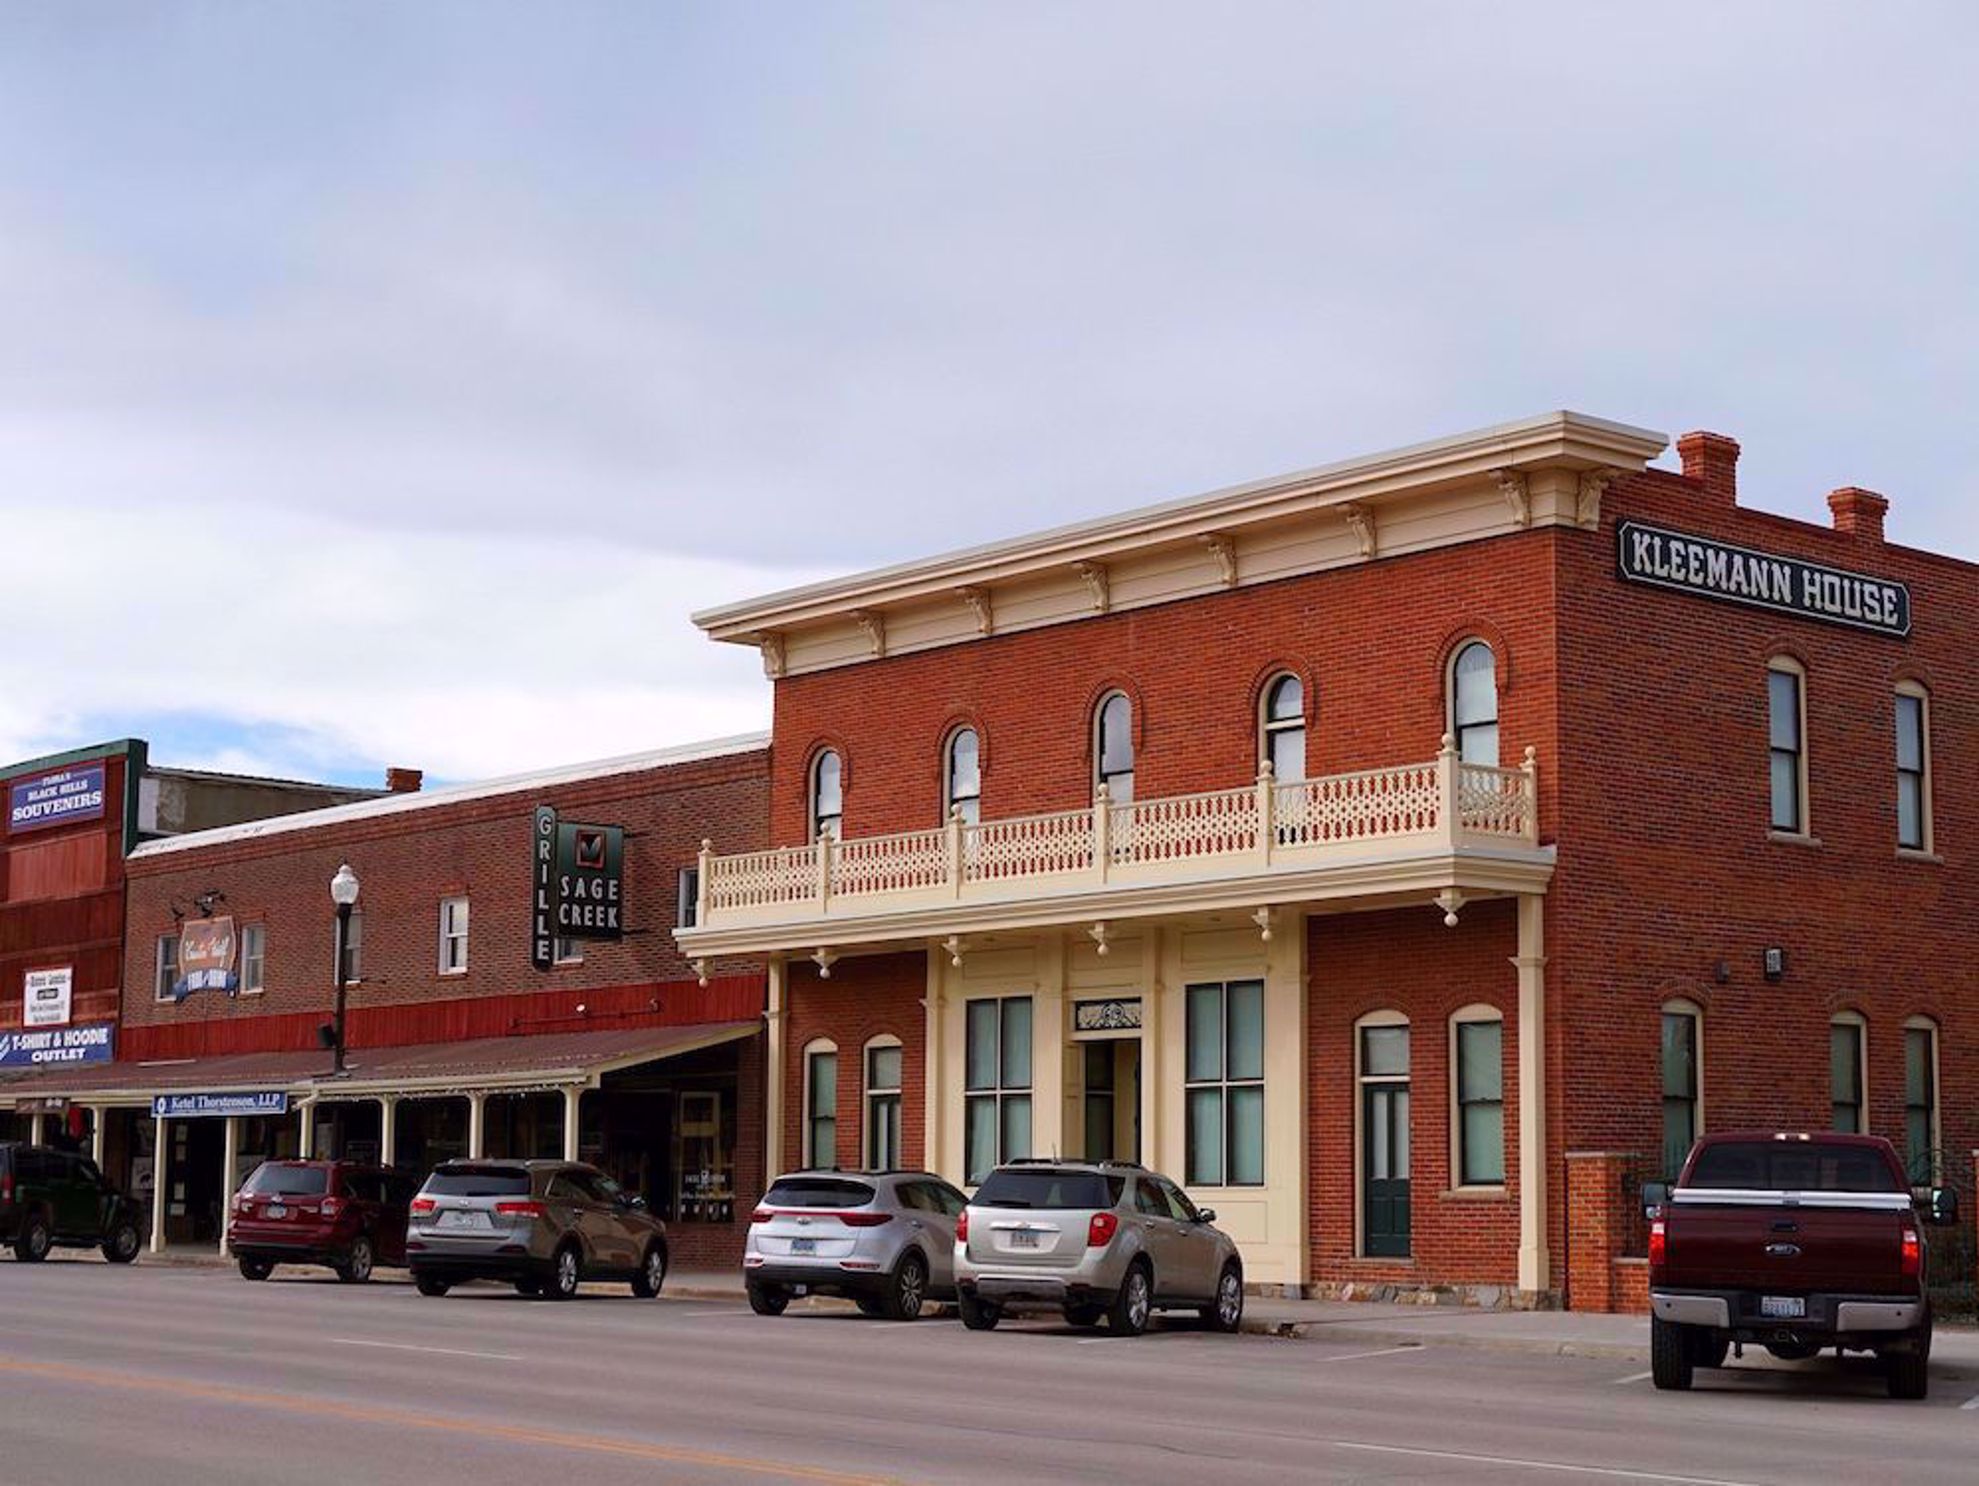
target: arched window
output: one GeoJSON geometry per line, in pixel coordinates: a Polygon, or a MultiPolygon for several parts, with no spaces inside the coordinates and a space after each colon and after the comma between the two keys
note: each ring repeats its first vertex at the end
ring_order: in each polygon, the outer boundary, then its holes
{"type": "Polygon", "coordinates": [[[1898,685],[1895,698],[1898,846],[1901,850],[1929,853],[1933,845],[1930,758],[1929,695],[1922,685],[1906,680],[1898,685]]]}
{"type": "Polygon", "coordinates": [[[813,840],[829,834],[836,841],[841,835],[843,809],[842,762],[836,750],[826,749],[817,755],[812,768],[811,791],[811,836],[813,840]]]}
{"type": "Polygon", "coordinates": [[[1858,1134],[1867,1133],[1865,1114],[1866,1022],[1860,1014],[1844,1010],[1832,1017],[1830,1027],[1831,1074],[1831,1128],[1842,1133],[1858,1134]]]}
{"type": "Polygon", "coordinates": [[[895,1170],[901,1166],[901,1108],[903,1081],[903,1050],[899,1039],[887,1034],[869,1040],[864,1051],[864,1159],[867,1170],[895,1170]]]}
{"type": "Polygon", "coordinates": [[[1498,704],[1495,657],[1489,645],[1474,639],[1461,648],[1453,661],[1450,682],[1450,724],[1458,754],[1464,762],[1494,766],[1499,763],[1498,704]]]}
{"type": "Polygon", "coordinates": [[[1674,1181],[1702,1127],[1701,1066],[1702,1010],[1688,1000],[1671,1000],[1661,1008],[1661,1090],[1663,1117],[1663,1175],[1674,1181]]]}
{"type": "Polygon", "coordinates": [[[1112,692],[1101,702],[1096,719],[1096,744],[1097,782],[1107,786],[1109,798],[1113,803],[1126,803],[1133,799],[1135,762],[1132,729],[1131,703],[1124,693],[1112,692]]]}
{"type": "Polygon", "coordinates": [[[1262,722],[1262,757],[1271,763],[1274,777],[1286,783],[1306,778],[1307,751],[1303,685],[1298,677],[1287,674],[1275,678],[1265,689],[1262,722]]]}
{"type": "Polygon", "coordinates": [[[944,791],[945,817],[959,811],[964,824],[979,824],[981,784],[979,736],[973,728],[957,728],[950,736],[944,754],[944,791]]]}
{"type": "Polygon", "coordinates": [[[1503,1090],[1503,1014],[1486,1003],[1461,1008],[1451,1019],[1452,1119],[1452,1164],[1459,1186],[1502,1186],[1505,1181],[1504,1103],[1503,1090]]]}
{"type": "Polygon", "coordinates": [[[837,1089],[838,1060],[836,1044],[821,1038],[808,1044],[804,1050],[804,1112],[802,1161],[806,1167],[831,1167],[837,1165],[837,1089]]]}
{"type": "Polygon", "coordinates": [[[1807,801],[1808,788],[1805,698],[1805,670],[1788,657],[1775,657],[1768,665],[1768,720],[1769,730],[1770,826],[1776,833],[1806,836],[1810,831],[1807,801]]]}
{"type": "Polygon", "coordinates": [[[1409,1257],[1411,1246],[1410,1122],[1410,1030],[1407,1018],[1388,1010],[1362,1017],[1355,1027],[1356,1076],[1359,1087],[1358,1120],[1360,1138],[1357,1167],[1361,1190],[1361,1253],[1368,1257],[1409,1257]]]}

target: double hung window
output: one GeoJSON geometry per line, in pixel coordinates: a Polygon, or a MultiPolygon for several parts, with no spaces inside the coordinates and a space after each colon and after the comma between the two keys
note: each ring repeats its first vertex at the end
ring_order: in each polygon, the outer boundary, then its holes
{"type": "Polygon", "coordinates": [[[977,1184],[999,1163],[1030,1156],[1032,1140],[1032,998],[1024,997],[974,999],[966,1003],[964,1135],[966,1182],[977,1184]]]}
{"type": "Polygon", "coordinates": [[[1262,1185],[1264,1181],[1264,1042],[1263,985],[1259,980],[1188,986],[1186,993],[1186,1182],[1192,1186],[1262,1185]]]}

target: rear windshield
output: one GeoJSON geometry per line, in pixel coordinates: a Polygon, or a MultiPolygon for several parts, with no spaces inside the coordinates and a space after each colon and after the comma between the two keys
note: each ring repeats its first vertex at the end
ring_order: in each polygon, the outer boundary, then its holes
{"type": "Polygon", "coordinates": [[[249,1193],[271,1195],[320,1196],[327,1192],[328,1168],[263,1164],[252,1173],[243,1189],[249,1193]]]}
{"type": "Polygon", "coordinates": [[[771,1187],[764,1200],[766,1205],[778,1207],[830,1209],[860,1207],[873,1202],[876,1190],[866,1183],[830,1177],[794,1177],[777,1180],[771,1187]]]}
{"type": "Polygon", "coordinates": [[[450,1166],[437,1169],[427,1179],[421,1191],[431,1195],[486,1197],[525,1195],[530,1191],[530,1178],[527,1169],[508,1166],[478,1166],[450,1166]]]}
{"type": "Polygon", "coordinates": [[[1691,1188],[1802,1191],[1868,1192],[1888,1193],[1902,1190],[1881,1154],[1873,1148],[1818,1143],[1770,1142],[1732,1142],[1708,1146],[1700,1152],[1684,1185],[1691,1188]]]}
{"type": "Polygon", "coordinates": [[[1125,1178],[1092,1172],[1043,1169],[1001,1169],[990,1173],[979,1189],[973,1202],[982,1207],[1046,1209],[1108,1209],[1118,1204],[1124,1190],[1125,1178]]]}

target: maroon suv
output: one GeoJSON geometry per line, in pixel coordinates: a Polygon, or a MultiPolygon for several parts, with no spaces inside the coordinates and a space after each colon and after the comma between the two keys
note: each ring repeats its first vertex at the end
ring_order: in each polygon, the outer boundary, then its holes
{"type": "Polygon", "coordinates": [[[263,1162],[234,1196],[229,1247],[244,1278],[264,1281],[277,1263],[329,1266],[343,1282],[365,1282],[376,1265],[404,1266],[408,1204],[418,1185],[415,1178],[386,1168],[346,1161],[285,1160],[263,1162]]]}

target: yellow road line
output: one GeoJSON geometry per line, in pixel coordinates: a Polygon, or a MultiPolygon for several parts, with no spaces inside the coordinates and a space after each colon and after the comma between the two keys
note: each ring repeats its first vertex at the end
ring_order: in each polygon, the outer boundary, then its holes
{"type": "Polygon", "coordinates": [[[616,1456],[850,1486],[883,1486],[888,1479],[606,1436],[498,1424],[457,1417],[299,1397],[295,1395],[207,1383],[143,1376],[60,1364],[0,1359],[0,1373],[27,1375],[107,1389],[144,1392],[378,1425],[388,1425],[616,1456]]]}

